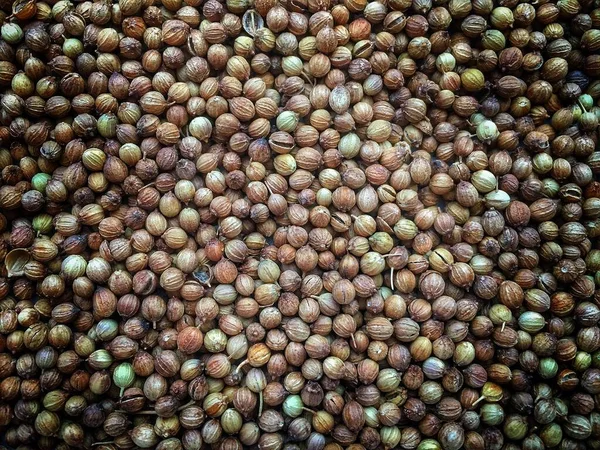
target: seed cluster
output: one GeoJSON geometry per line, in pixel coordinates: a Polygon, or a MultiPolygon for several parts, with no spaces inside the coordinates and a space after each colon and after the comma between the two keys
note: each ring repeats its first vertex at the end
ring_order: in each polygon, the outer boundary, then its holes
{"type": "Polygon", "coordinates": [[[302,450],[596,450],[600,448],[600,152],[598,148],[600,109],[600,4],[594,0],[97,0],[72,3],[67,0],[0,0],[0,436],[13,449],[302,450]]]}

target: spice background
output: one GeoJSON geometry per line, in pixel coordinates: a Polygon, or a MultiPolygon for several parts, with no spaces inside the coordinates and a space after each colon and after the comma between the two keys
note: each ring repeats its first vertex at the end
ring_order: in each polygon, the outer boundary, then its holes
{"type": "Polygon", "coordinates": [[[600,1],[594,0],[103,0],[0,0],[0,422],[1,450],[138,449],[177,450],[600,450],[600,102],[600,1]]]}

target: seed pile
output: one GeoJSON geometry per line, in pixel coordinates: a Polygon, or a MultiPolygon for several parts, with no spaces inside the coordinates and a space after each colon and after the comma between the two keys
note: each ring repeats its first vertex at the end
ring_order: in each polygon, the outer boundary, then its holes
{"type": "Polygon", "coordinates": [[[487,450],[598,449],[600,436],[600,153],[597,149],[600,112],[600,7],[594,0],[379,0],[122,0],[66,1],[0,1],[0,433],[13,449],[302,450],[487,450]]]}

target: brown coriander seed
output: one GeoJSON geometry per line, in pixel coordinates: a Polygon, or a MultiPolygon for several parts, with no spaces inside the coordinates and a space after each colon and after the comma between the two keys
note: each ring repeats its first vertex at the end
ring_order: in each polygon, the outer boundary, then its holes
{"type": "Polygon", "coordinates": [[[6,268],[0,275],[0,423],[9,447],[91,444],[152,448],[217,446],[223,448],[340,447],[473,448],[507,440],[537,447],[594,439],[598,311],[593,302],[600,265],[596,248],[600,189],[594,178],[598,170],[598,15],[589,2],[528,3],[454,0],[434,5],[425,0],[382,3],[361,1],[295,3],[258,0],[253,4],[166,0],[159,7],[140,0],[47,4],[22,0],[12,3],[0,42],[0,259],[6,268]],[[555,393],[568,392],[575,401],[565,402],[555,393]]]}

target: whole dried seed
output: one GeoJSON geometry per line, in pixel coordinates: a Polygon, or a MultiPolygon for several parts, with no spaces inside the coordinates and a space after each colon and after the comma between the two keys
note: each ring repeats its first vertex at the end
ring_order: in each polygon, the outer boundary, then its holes
{"type": "Polygon", "coordinates": [[[0,1],[0,448],[56,450],[82,449],[233,450],[486,450],[599,449],[600,432],[600,152],[598,148],[600,109],[600,5],[595,0],[376,0],[94,0],[0,1]]]}

